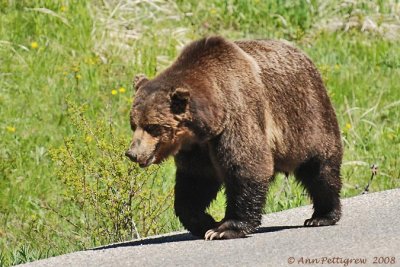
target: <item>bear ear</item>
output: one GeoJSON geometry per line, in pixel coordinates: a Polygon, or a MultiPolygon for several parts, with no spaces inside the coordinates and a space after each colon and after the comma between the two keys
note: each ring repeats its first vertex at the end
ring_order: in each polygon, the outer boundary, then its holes
{"type": "Polygon", "coordinates": [[[170,95],[171,99],[171,111],[175,114],[180,114],[185,112],[189,101],[190,96],[190,92],[186,89],[182,88],[176,88],[176,89],[172,91],[170,95]]]}
{"type": "Polygon", "coordinates": [[[135,89],[137,90],[138,89],[142,86],[149,81],[147,77],[143,74],[139,74],[134,77],[134,79],[133,84],[135,89]]]}

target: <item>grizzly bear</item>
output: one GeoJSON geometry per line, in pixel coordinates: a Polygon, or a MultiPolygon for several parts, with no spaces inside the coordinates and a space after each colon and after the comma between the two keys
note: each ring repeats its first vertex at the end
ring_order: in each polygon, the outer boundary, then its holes
{"type": "Polygon", "coordinates": [[[151,80],[143,76],[137,77],[135,82],[136,92],[130,115],[130,121],[134,139],[125,155],[142,167],[161,162],[172,154],[176,162],[175,211],[183,226],[193,234],[207,240],[239,238],[254,231],[260,224],[268,187],[277,172],[292,173],[306,188],[313,203],[314,211],[312,217],[304,222],[304,226],[319,226],[334,225],[341,217],[341,208],[339,196],[341,188],[340,169],[342,158],[341,138],[336,116],[319,73],[309,58],[299,50],[283,42],[270,40],[230,41],[217,36],[197,40],[186,46],[173,64],[151,80]],[[224,184],[227,202],[225,217],[218,223],[205,211],[224,184]]]}

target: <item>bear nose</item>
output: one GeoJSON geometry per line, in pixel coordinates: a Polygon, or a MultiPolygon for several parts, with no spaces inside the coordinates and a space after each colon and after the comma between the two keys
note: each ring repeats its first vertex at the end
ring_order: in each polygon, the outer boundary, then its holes
{"type": "Polygon", "coordinates": [[[126,155],[131,161],[136,162],[137,162],[137,157],[131,150],[127,150],[125,153],[125,157],[126,155]]]}

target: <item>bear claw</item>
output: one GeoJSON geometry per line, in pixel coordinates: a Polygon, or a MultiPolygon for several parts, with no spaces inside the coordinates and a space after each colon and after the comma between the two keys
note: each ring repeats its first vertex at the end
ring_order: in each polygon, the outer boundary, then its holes
{"type": "Polygon", "coordinates": [[[312,227],[325,226],[333,225],[337,222],[336,221],[330,218],[318,217],[314,218],[312,218],[305,220],[304,225],[304,226],[308,227],[312,227]]]}
{"type": "Polygon", "coordinates": [[[219,233],[219,232],[213,229],[208,230],[205,234],[205,240],[207,240],[220,239],[223,235],[223,233],[219,233]]]}
{"type": "Polygon", "coordinates": [[[228,239],[241,238],[245,237],[245,235],[242,231],[232,230],[225,230],[211,229],[206,232],[204,237],[206,241],[207,240],[211,240],[228,239]]]}

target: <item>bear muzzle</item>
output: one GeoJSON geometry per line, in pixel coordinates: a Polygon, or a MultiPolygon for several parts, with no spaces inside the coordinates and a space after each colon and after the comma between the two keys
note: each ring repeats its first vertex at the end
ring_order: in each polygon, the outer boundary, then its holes
{"type": "Polygon", "coordinates": [[[145,157],[139,156],[132,150],[130,149],[125,152],[125,156],[126,156],[132,161],[136,163],[138,163],[141,168],[147,167],[153,163],[154,163],[155,159],[155,156],[153,155],[149,157],[145,157]]]}
{"type": "Polygon", "coordinates": [[[136,154],[132,153],[134,152],[130,150],[128,150],[125,152],[125,156],[129,158],[131,161],[136,162],[137,162],[137,158],[136,154]]]}

